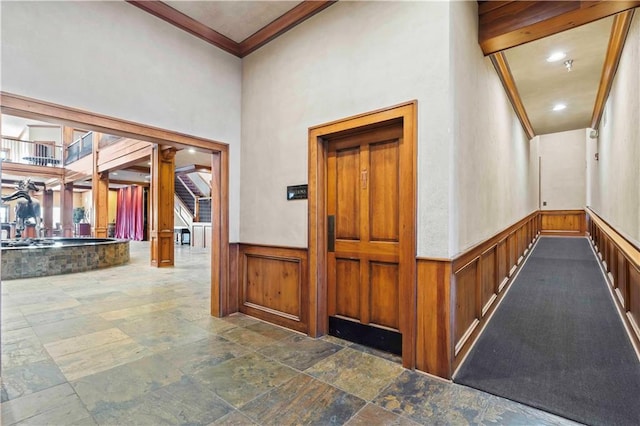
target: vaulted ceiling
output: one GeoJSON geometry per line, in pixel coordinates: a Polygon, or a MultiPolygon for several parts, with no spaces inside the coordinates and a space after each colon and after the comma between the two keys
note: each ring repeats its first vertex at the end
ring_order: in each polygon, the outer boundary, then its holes
{"type": "MultiPolygon", "coordinates": [[[[640,5],[639,1],[496,1],[478,0],[479,28],[478,41],[485,55],[491,56],[510,99],[528,136],[589,127],[597,128],[629,25],[632,11],[614,19],[614,15],[623,13],[640,5]],[[556,62],[548,62],[547,58],[554,52],[563,52],[565,57],[556,62]],[[569,69],[564,61],[571,61],[569,69]],[[565,108],[558,110],[560,104],[565,108]]],[[[335,2],[331,1],[147,1],[126,0],[132,4],[239,57],[244,57],[335,2]]]]}

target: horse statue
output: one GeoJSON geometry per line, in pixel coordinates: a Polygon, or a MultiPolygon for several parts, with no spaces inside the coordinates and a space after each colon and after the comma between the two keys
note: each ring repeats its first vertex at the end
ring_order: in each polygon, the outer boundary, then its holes
{"type": "Polygon", "coordinates": [[[17,183],[15,192],[7,196],[1,197],[2,202],[12,201],[21,198],[25,199],[27,201],[19,201],[16,205],[15,209],[16,217],[16,231],[21,235],[27,223],[32,219],[36,226],[40,227],[42,221],[41,214],[41,209],[38,200],[32,198],[30,194],[31,191],[38,192],[40,188],[29,178],[17,183]]]}

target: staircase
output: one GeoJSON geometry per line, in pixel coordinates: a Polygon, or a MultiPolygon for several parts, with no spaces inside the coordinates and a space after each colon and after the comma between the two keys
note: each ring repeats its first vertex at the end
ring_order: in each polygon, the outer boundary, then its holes
{"type": "Polygon", "coordinates": [[[195,204],[197,199],[199,210],[198,222],[211,222],[211,199],[205,194],[203,194],[196,184],[191,179],[186,173],[177,173],[174,181],[175,193],[182,202],[189,210],[193,218],[195,215],[195,204]]]}

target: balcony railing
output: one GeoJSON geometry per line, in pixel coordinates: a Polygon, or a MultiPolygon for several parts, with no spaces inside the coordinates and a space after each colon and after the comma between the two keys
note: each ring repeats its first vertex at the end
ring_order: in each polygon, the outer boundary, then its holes
{"type": "Polygon", "coordinates": [[[0,161],[4,161],[8,162],[44,166],[58,167],[62,166],[62,146],[54,144],[56,142],[38,141],[28,141],[6,136],[2,136],[2,141],[0,147],[0,161]]]}
{"type": "Polygon", "coordinates": [[[88,132],[70,144],[66,149],[65,164],[69,164],[80,159],[85,157],[91,154],[93,150],[93,132],[88,132]]]}

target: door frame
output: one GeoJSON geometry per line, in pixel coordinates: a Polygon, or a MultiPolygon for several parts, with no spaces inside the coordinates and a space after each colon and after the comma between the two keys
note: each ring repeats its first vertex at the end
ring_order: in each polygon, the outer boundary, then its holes
{"type": "Polygon", "coordinates": [[[212,152],[212,222],[218,224],[212,228],[211,267],[211,303],[210,312],[212,316],[224,316],[230,313],[229,292],[229,227],[228,223],[229,207],[229,149],[227,144],[212,140],[193,136],[91,112],[5,92],[0,92],[0,113],[112,134],[178,148],[184,148],[189,146],[207,149],[212,152]]]}
{"type": "Polygon", "coordinates": [[[401,304],[400,309],[400,328],[403,335],[402,362],[405,368],[415,368],[417,295],[416,276],[416,200],[417,118],[417,100],[327,123],[309,128],[308,185],[309,305],[309,336],[316,337],[328,334],[328,318],[327,301],[328,297],[327,276],[327,229],[326,218],[327,154],[328,138],[377,127],[392,120],[401,120],[403,128],[403,142],[406,148],[410,150],[412,159],[402,172],[406,179],[405,184],[408,195],[403,197],[403,207],[400,211],[400,227],[403,243],[400,248],[401,283],[406,283],[399,288],[401,304]]]}

